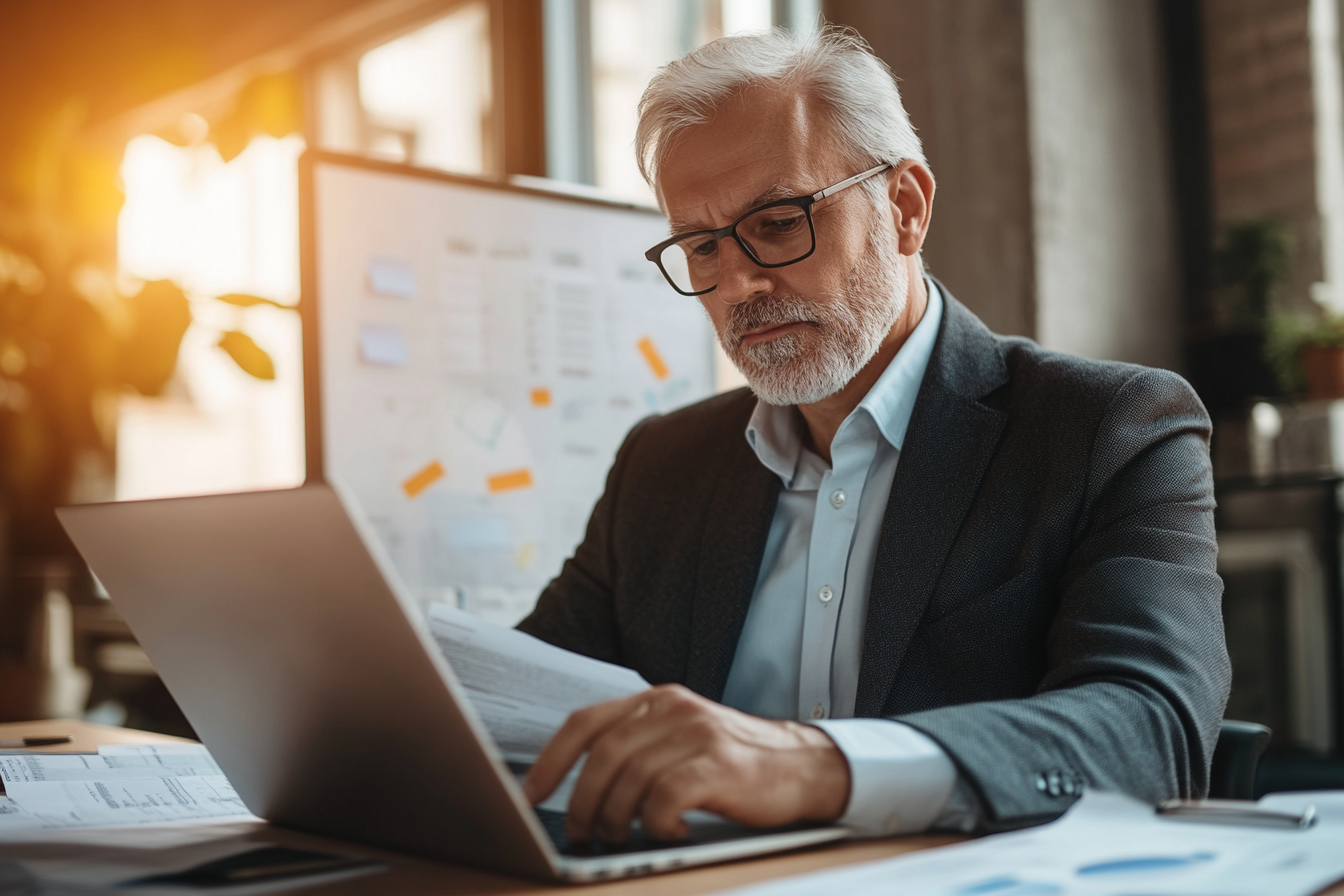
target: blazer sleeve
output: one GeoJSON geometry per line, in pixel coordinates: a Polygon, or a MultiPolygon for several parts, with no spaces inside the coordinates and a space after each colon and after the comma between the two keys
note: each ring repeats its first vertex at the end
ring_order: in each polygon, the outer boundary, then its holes
{"type": "Polygon", "coordinates": [[[623,482],[629,473],[632,455],[649,419],[645,418],[628,433],[608,474],[604,491],[593,510],[583,539],[572,557],[566,560],[559,575],[543,590],[532,613],[518,624],[517,629],[565,649],[611,663],[624,664],[615,618],[614,601],[618,575],[613,539],[623,482]]]}
{"type": "Polygon", "coordinates": [[[1059,590],[1058,610],[1046,638],[1047,671],[1035,694],[1027,698],[950,706],[901,716],[897,719],[927,734],[942,745],[983,800],[986,829],[1007,829],[1057,817],[1085,787],[1126,793],[1151,803],[1174,797],[1199,798],[1207,793],[1210,762],[1230,686],[1231,671],[1224,638],[1213,516],[1214,502],[1208,444],[1211,423],[1201,403],[1183,379],[1164,371],[1147,370],[1134,374],[1116,391],[1095,435],[1082,508],[1059,590]]]}

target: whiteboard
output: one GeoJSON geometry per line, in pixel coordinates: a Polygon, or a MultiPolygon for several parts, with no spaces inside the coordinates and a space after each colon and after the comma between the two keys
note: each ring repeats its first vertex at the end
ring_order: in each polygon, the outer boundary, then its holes
{"type": "Polygon", "coordinates": [[[309,479],[338,481],[354,495],[405,583],[423,604],[442,600],[503,624],[523,617],[578,543],[622,438],[636,421],[701,399],[713,393],[713,333],[698,303],[675,294],[642,252],[666,236],[666,223],[656,211],[311,151],[301,162],[305,387],[309,479]]]}

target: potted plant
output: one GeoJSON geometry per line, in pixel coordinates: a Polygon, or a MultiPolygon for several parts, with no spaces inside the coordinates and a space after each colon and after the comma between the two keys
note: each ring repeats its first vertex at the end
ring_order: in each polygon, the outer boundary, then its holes
{"type": "Polygon", "coordinates": [[[1266,353],[1268,323],[1290,271],[1294,244],[1287,226],[1274,219],[1255,219],[1226,227],[1212,256],[1213,280],[1210,314],[1204,322],[1195,326],[1187,345],[1189,378],[1211,412],[1241,413],[1251,399],[1282,394],[1266,353]]]}
{"type": "Polygon", "coordinates": [[[1305,392],[1309,400],[1328,400],[1344,398],[1344,316],[1325,313],[1317,315],[1277,313],[1270,317],[1265,345],[1265,356],[1284,392],[1291,395],[1305,392]]]}

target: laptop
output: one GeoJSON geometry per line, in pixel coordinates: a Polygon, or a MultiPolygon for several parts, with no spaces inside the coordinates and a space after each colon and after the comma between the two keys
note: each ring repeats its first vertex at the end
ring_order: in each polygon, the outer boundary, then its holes
{"type": "Polygon", "coordinates": [[[644,874],[809,846],[844,838],[848,832],[837,826],[804,826],[766,832],[718,821],[696,821],[686,841],[658,841],[635,832],[626,847],[567,843],[562,815],[535,810],[522,793],[517,772],[503,760],[370,530],[336,486],[314,483],[295,489],[66,507],[57,515],[194,728],[251,812],[277,825],[543,880],[587,882],[644,874]]]}

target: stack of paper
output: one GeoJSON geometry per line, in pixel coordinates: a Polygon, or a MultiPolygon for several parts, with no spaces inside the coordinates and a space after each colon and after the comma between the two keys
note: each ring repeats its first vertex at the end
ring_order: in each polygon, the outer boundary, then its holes
{"type": "Polygon", "coordinates": [[[429,629],[506,761],[524,764],[531,763],[571,713],[587,706],[645,691],[650,685],[632,670],[579,655],[554,646],[526,634],[479,619],[464,611],[442,604],[434,604],[429,613],[429,629]]]}
{"type": "Polygon", "coordinates": [[[4,780],[5,796],[0,797],[0,839],[9,831],[194,821],[224,822],[257,820],[246,808],[204,746],[193,744],[103,745],[97,754],[49,754],[21,753],[0,755],[0,777],[4,780]]]}

